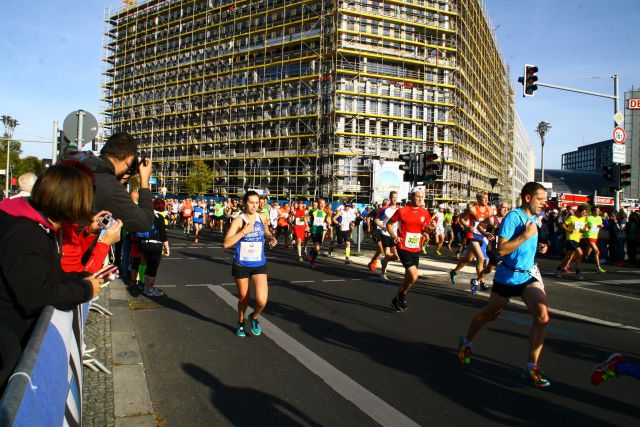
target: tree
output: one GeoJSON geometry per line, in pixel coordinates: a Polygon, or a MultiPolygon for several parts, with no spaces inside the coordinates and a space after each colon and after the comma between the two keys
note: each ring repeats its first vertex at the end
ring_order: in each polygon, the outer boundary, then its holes
{"type": "Polygon", "coordinates": [[[14,167],[13,176],[17,178],[23,174],[29,172],[31,172],[38,176],[42,173],[43,168],[42,161],[38,158],[34,156],[29,156],[18,160],[18,161],[14,167]]]}
{"type": "MultiPolygon", "coordinates": [[[[20,155],[22,154],[21,143],[16,140],[11,140],[10,149],[11,150],[10,157],[10,164],[15,169],[20,160],[20,155]]],[[[3,137],[0,140],[0,169],[6,169],[6,164],[7,148],[6,150],[7,142],[7,138],[3,137]]]]}
{"type": "Polygon", "coordinates": [[[193,161],[189,170],[189,174],[185,181],[185,189],[188,195],[195,196],[205,194],[212,188],[212,184],[215,174],[203,160],[197,160],[193,161]]]}

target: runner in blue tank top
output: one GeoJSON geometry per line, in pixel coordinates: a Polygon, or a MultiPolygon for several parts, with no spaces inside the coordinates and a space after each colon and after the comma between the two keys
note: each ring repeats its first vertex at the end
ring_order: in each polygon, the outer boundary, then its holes
{"type": "Polygon", "coordinates": [[[266,221],[257,211],[259,204],[259,194],[254,191],[248,191],[243,198],[244,209],[242,214],[232,220],[223,243],[223,248],[229,248],[235,246],[235,252],[232,269],[239,295],[238,308],[239,318],[236,335],[240,337],[245,337],[245,314],[249,301],[249,278],[253,279],[256,301],[253,313],[249,317],[251,325],[251,332],[255,335],[261,335],[261,329],[257,318],[266,306],[268,294],[268,287],[266,261],[264,250],[265,237],[270,239],[269,245],[273,247],[277,242],[270,232],[266,221]]]}

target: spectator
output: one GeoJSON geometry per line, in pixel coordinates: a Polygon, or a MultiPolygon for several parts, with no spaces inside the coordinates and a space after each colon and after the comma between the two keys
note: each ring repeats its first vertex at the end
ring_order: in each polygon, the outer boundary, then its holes
{"type": "Polygon", "coordinates": [[[11,199],[30,196],[33,187],[38,177],[32,172],[28,172],[21,175],[18,179],[18,183],[20,190],[20,192],[9,198],[11,199]]]}
{"type": "Polygon", "coordinates": [[[617,216],[613,226],[614,234],[614,238],[615,258],[616,262],[612,265],[619,266],[624,266],[625,256],[626,231],[627,225],[627,216],[621,209],[617,216]]]}
{"type": "Polygon", "coordinates": [[[114,218],[122,220],[125,227],[129,232],[144,231],[151,229],[154,217],[149,182],[152,169],[151,160],[145,159],[141,164],[137,154],[137,144],[130,134],[123,132],[111,135],[101,150],[99,157],[90,157],[83,162],[96,174],[95,212],[105,210],[111,212],[114,218]],[[124,187],[119,181],[125,175],[134,175],[140,173],[139,202],[134,203],[124,187]]]}
{"type": "Polygon", "coordinates": [[[639,229],[640,217],[637,212],[633,212],[629,217],[626,232],[626,241],[628,260],[631,264],[636,262],[637,245],[637,237],[639,229]]]}
{"type": "Polygon", "coordinates": [[[143,293],[147,296],[160,296],[164,295],[163,291],[154,287],[157,271],[163,254],[169,257],[170,253],[164,218],[161,213],[167,205],[163,199],[153,199],[154,215],[154,222],[151,230],[148,235],[148,238],[141,239],[140,245],[142,255],[145,259],[146,267],[144,279],[144,288],[143,293]]]}
{"type": "Polygon", "coordinates": [[[88,301],[98,294],[102,280],[85,273],[65,273],[62,269],[59,249],[58,232],[64,223],[90,219],[93,200],[93,184],[91,178],[76,167],[62,164],[50,167],[36,182],[31,197],[3,201],[0,206],[0,308],[0,384],[4,384],[17,362],[42,309],[49,304],[61,310],[69,310],[81,303],[88,301]]]}

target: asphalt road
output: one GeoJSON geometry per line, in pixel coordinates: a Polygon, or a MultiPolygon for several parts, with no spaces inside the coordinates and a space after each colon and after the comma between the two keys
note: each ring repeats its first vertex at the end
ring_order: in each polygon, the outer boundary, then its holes
{"type": "MultiPolygon", "coordinates": [[[[457,336],[466,329],[471,316],[485,304],[486,295],[473,296],[464,290],[471,274],[461,273],[459,290],[450,288],[446,272],[453,260],[425,258],[420,262],[429,269],[408,296],[409,310],[400,315],[389,308],[400,275],[391,274],[392,283],[386,284],[357,262],[367,262],[354,256],[355,263],[345,266],[339,254],[334,258],[320,256],[317,271],[297,261],[290,249],[276,248],[268,253],[269,301],[262,323],[264,334],[258,337],[237,338],[234,333],[236,320],[235,289],[230,272],[231,252],[221,248],[220,236],[207,233],[202,243],[194,244],[171,230],[172,255],[162,261],[157,283],[167,294],[159,298],[134,297],[130,303],[157,420],[180,426],[243,425],[470,425],[525,425],[543,423],[549,425],[638,425],[640,418],[639,382],[630,378],[611,379],[596,388],[590,384],[591,368],[615,351],[640,364],[640,315],[637,309],[640,297],[636,280],[640,270],[615,268],[603,275],[586,272],[584,282],[544,277],[553,313],[541,365],[553,385],[543,390],[533,388],[520,377],[520,370],[526,360],[529,313],[514,302],[498,320],[488,326],[476,337],[471,367],[459,367],[456,356],[457,336]]],[[[552,271],[556,261],[541,261],[542,271],[552,271]]]]}

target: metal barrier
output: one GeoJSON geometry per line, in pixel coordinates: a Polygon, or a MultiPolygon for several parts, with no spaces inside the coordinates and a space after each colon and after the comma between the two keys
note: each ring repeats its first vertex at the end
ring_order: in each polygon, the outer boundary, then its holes
{"type": "Polygon", "coordinates": [[[11,377],[0,402],[0,426],[81,426],[82,390],[82,354],[83,332],[90,304],[85,303],[70,311],[59,311],[50,306],[44,308],[37,322],[33,332],[11,377]]]}

